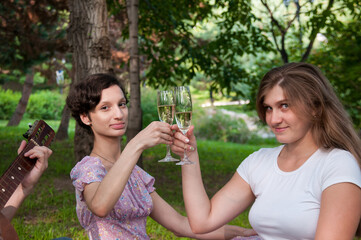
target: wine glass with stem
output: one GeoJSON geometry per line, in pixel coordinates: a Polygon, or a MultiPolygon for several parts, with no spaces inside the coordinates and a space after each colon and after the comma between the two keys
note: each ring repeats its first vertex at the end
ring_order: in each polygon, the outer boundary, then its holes
{"type": "MultiPolygon", "coordinates": [[[[178,86],[180,87],[175,87],[175,116],[177,124],[182,133],[183,133],[185,136],[191,124],[192,114],[192,103],[191,94],[189,88],[186,86],[178,86]]],[[[194,162],[190,161],[187,155],[186,150],[185,148],[184,151],[184,155],[180,162],[177,163],[177,165],[193,164],[194,162]]]]}
{"type": "MultiPolygon", "coordinates": [[[[158,113],[159,119],[161,122],[165,122],[171,125],[173,123],[174,117],[175,107],[174,96],[174,92],[169,90],[164,90],[162,91],[158,91],[157,94],[157,99],[158,113]]],[[[172,157],[170,151],[170,147],[171,146],[167,145],[167,152],[166,156],[162,159],[157,162],[172,162],[179,161],[179,160],[172,157]]]]}

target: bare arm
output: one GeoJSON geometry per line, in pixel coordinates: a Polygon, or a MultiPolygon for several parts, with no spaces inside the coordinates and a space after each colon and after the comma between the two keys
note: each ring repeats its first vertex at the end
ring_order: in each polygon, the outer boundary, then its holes
{"type": "Polygon", "coordinates": [[[121,195],[126,185],[131,173],[141,154],[146,149],[162,143],[167,144],[171,144],[173,134],[168,124],[159,122],[153,122],[146,128],[136,135],[127,145],[121,154],[119,158],[112,167],[101,182],[91,183],[85,186],[83,194],[86,202],[90,210],[99,217],[104,217],[111,211],[121,195]]]}
{"type": "Polygon", "coordinates": [[[338,183],[327,188],[323,191],[321,201],[321,207],[317,227],[315,239],[343,240],[348,240],[353,239],[361,217],[361,189],[357,186],[351,183],[338,183]]]}
{"type": "MultiPolygon", "coordinates": [[[[235,173],[231,180],[219,191],[215,195],[210,201],[207,195],[202,180],[199,160],[196,145],[196,140],[193,134],[193,127],[191,127],[187,134],[189,141],[188,145],[192,146],[195,150],[188,153],[189,158],[197,164],[190,165],[182,165],[182,175],[183,193],[186,210],[192,230],[196,233],[203,233],[212,231],[224,225],[237,216],[249,206],[252,204],[255,198],[248,184],[240,177],[238,173],[235,173]]],[[[181,156],[187,139],[179,132],[178,128],[175,125],[171,127],[175,130],[178,130],[175,134],[175,140],[171,150],[181,156]]]]}
{"type": "MultiPolygon", "coordinates": [[[[36,146],[23,155],[32,159],[37,158],[37,161],[34,167],[24,178],[5,205],[1,212],[6,218],[10,220],[14,217],[17,210],[25,199],[32,191],[35,186],[39,180],[41,176],[48,166],[48,159],[52,153],[52,150],[44,146],[36,146]]],[[[23,150],[26,145],[26,141],[22,141],[20,146],[18,150],[18,154],[23,150]]]]}
{"type": "Polygon", "coordinates": [[[177,237],[187,237],[199,239],[206,239],[210,240],[215,239],[231,239],[237,236],[249,236],[256,235],[255,231],[251,229],[246,229],[241,227],[230,225],[223,226],[216,230],[212,232],[204,234],[194,234],[191,229],[188,221],[187,217],[181,215],[172,207],[166,202],[154,191],[151,195],[153,202],[154,207],[152,212],[150,216],[156,221],[163,226],[174,233],[177,237]]]}

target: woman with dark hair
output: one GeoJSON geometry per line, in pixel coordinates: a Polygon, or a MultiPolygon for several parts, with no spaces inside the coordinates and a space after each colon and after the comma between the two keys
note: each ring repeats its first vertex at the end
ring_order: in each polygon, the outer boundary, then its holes
{"type": "MultiPolygon", "coordinates": [[[[252,226],[262,239],[349,239],[353,239],[361,216],[361,143],[347,114],[327,79],[316,66],[305,63],[291,63],[275,68],[266,74],[260,83],[257,99],[257,111],[260,119],[268,125],[281,145],[274,148],[263,148],[247,157],[240,165],[231,180],[209,200],[203,186],[199,164],[182,166],[183,193],[187,213],[192,230],[196,233],[209,232],[230,221],[250,206],[249,220],[252,226]]],[[[186,137],[180,133],[176,125],[172,129],[178,130],[171,150],[181,156],[184,148],[194,147],[194,151],[188,151],[190,160],[199,163],[193,126],[186,137]]]]}
{"type": "Polygon", "coordinates": [[[172,144],[173,138],[173,133],[169,124],[160,122],[153,122],[134,137],[125,147],[121,150],[121,138],[125,133],[128,122],[128,115],[127,100],[123,89],[116,78],[107,74],[94,74],[77,84],[70,92],[67,99],[67,104],[78,124],[92,133],[94,139],[94,143],[91,153],[83,158],[72,170],[70,175],[76,190],[77,214],[80,223],[85,229],[90,239],[149,239],[146,232],[146,223],[148,215],[178,236],[183,236],[202,239],[230,239],[238,235],[249,236],[256,233],[252,230],[228,225],[222,226],[207,234],[194,234],[191,230],[187,218],[177,212],[157,194],[153,186],[155,179],[135,164],[144,150],[159,144],[172,144]]]}

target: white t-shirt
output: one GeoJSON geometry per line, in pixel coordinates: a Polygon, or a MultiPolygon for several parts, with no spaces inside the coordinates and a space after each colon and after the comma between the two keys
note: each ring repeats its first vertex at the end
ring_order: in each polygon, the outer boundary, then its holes
{"type": "Polygon", "coordinates": [[[320,209],[321,195],[323,190],[334,184],[342,182],[350,182],[356,184],[361,188],[361,170],[354,156],[345,150],[335,149],[329,151],[319,149],[300,167],[296,170],[291,172],[285,172],[280,170],[277,163],[277,157],[284,146],[280,146],[275,148],[264,148],[252,154],[241,163],[237,170],[239,174],[250,186],[256,198],[249,214],[249,221],[255,231],[265,240],[286,239],[314,239],[320,209]]]}

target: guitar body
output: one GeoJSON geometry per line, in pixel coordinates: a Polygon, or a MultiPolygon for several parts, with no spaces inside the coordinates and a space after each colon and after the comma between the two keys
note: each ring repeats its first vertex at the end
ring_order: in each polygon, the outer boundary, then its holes
{"type": "MultiPolygon", "coordinates": [[[[0,210],[2,210],[18,186],[23,180],[27,173],[31,171],[35,165],[37,159],[31,159],[23,155],[36,146],[44,146],[48,147],[53,139],[55,135],[53,129],[42,120],[34,121],[34,124],[30,128],[23,136],[28,139],[28,141],[22,152],[18,155],[16,159],[0,178],[0,210]]],[[[8,219],[0,212],[0,240],[17,240],[19,239],[14,229],[11,225],[8,219]]]]}

